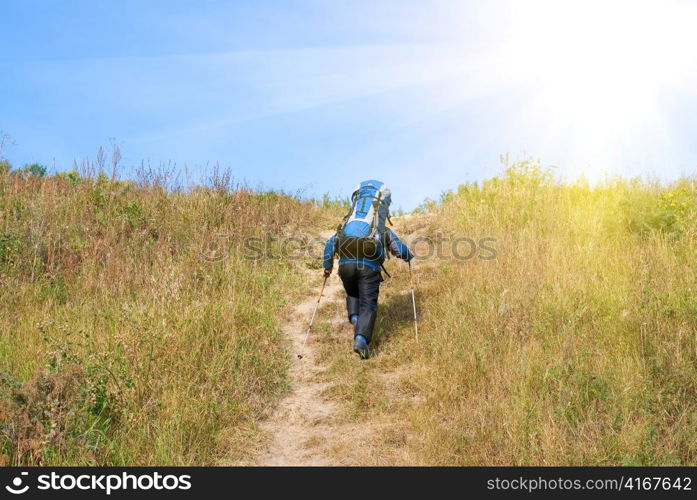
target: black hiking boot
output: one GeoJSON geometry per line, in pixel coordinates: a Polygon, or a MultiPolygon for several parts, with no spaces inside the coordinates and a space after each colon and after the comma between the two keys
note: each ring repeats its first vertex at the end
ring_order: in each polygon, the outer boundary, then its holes
{"type": "Polygon", "coordinates": [[[361,359],[368,359],[370,356],[370,351],[367,343],[365,338],[361,335],[355,335],[354,341],[353,350],[359,355],[361,359]]]}

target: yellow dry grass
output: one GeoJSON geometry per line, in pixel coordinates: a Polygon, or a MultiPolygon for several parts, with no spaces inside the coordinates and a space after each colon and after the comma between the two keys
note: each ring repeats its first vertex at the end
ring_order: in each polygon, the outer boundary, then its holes
{"type": "MultiPolygon", "coordinates": [[[[646,181],[610,179],[594,187],[583,181],[563,183],[531,161],[510,165],[500,177],[459,187],[413,215],[399,218],[396,230],[403,237],[445,238],[441,254],[414,262],[421,338],[414,338],[406,264],[388,261],[393,277],[383,284],[372,359],[360,363],[350,351],[351,339],[341,300],[325,301],[312,337],[326,397],[337,409],[326,424],[357,431],[358,436],[342,436],[330,451],[337,463],[366,464],[504,465],[697,464],[697,242],[697,193],[690,178],[666,185],[646,181]],[[469,259],[455,258],[449,240],[470,237],[477,246],[469,259]]],[[[244,259],[245,238],[316,233],[337,223],[341,211],[327,199],[322,206],[280,194],[224,189],[226,182],[188,192],[168,191],[154,183],[138,186],[98,177],[88,179],[40,178],[3,172],[0,176],[0,363],[3,387],[0,426],[5,462],[53,464],[201,464],[240,460],[264,447],[257,425],[287,388],[289,354],[279,329],[285,310],[311,289],[289,259],[244,259]],[[202,260],[201,251],[211,253],[211,238],[225,249],[226,259],[202,260]]],[[[466,242],[458,255],[470,253],[466,242]]]]}
{"type": "Polygon", "coordinates": [[[140,183],[115,181],[103,174],[82,178],[76,174],[46,177],[6,171],[0,173],[0,397],[0,455],[7,464],[212,464],[222,456],[231,460],[246,452],[247,444],[259,439],[255,424],[285,390],[289,354],[279,326],[286,303],[303,293],[304,283],[289,261],[279,258],[247,259],[249,238],[259,238],[254,245],[269,241],[268,249],[278,254],[278,242],[267,238],[298,233],[322,220],[323,212],[317,204],[278,193],[261,193],[231,185],[229,176],[216,174],[210,185],[187,192],[165,189],[159,177],[151,175],[140,183]]]}
{"type": "MultiPolygon", "coordinates": [[[[415,262],[420,328],[419,342],[414,338],[406,267],[401,263],[388,263],[394,277],[383,285],[374,359],[357,364],[343,354],[349,346],[325,336],[325,354],[335,386],[332,395],[345,402],[344,419],[364,424],[364,463],[494,465],[696,464],[697,460],[697,242],[697,194],[688,178],[667,186],[635,180],[610,179],[599,185],[560,182],[532,161],[511,165],[502,176],[477,184],[464,185],[425,207],[423,214],[405,218],[396,225],[399,234],[451,238],[494,238],[495,260],[480,246],[470,259],[454,259],[445,248],[444,255],[415,262]]],[[[470,247],[463,244],[459,255],[468,255],[470,247]]]]}

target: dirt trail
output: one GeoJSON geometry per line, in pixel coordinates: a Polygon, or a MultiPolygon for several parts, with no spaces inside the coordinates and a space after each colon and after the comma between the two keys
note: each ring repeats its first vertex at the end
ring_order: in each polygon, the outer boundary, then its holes
{"type": "MultiPolygon", "coordinates": [[[[318,361],[313,340],[314,331],[303,348],[303,343],[307,330],[308,323],[316,304],[321,285],[321,271],[317,270],[311,271],[303,269],[308,275],[308,282],[318,282],[317,286],[311,290],[311,294],[295,306],[283,329],[291,344],[293,359],[288,375],[291,382],[290,390],[281,401],[269,419],[262,423],[262,429],[272,437],[268,447],[257,459],[257,464],[274,466],[291,465],[329,465],[336,464],[336,459],[329,456],[326,451],[341,432],[340,426],[332,422],[336,409],[335,404],[322,395],[331,384],[322,381],[322,374],[325,369],[318,361]],[[302,359],[296,358],[299,353],[303,355],[302,359]]],[[[341,300],[342,287],[338,276],[332,275],[328,280],[321,300],[320,311],[330,303],[341,300]]],[[[323,238],[331,234],[322,234],[323,238]]]]}
{"type": "MultiPolygon", "coordinates": [[[[302,269],[308,276],[308,283],[318,283],[302,301],[295,306],[283,329],[291,344],[293,359],[289,372],[290,389],[269,418],[261,424],[262,429],[271,437],[268,446],[253,462],[257,465],[282,466],[287,465],[354,465],[364,462],[365,456],[359,457],[358,450],[351,451],[356,445],[350,441],[352,434],[358,429],[336,417],[340,409],[336,403],[324,396],[332,384],[323,375],[326,369],[318,358],[316,351],[316,331],[312,332],[306,344],[302,347],[309,320],[315,307],[321,284],[321,271],[302,269]],[[302,360],[296,357],[299,353],[303,354],[302,360]],[[335,450],[342,450],[338,455],[335,450]]],[[[341,282],[335,272],[328,280],[322,297],[318,316],[332,308],[326,307],[331,303],[343,303],[344,295],[341,282]]],[[[338,336],[345,333],[347,353],[350,346],[350,328],[341,314],[330,319],[338,336]]],[[[366,436],[377,429],[366,428],[365,422],[361,427],[361,433],[366,436]]],[[[324,232],[321,236],[326,239],[332,234],[324,232]]],[[[405,234],[407,242],[414,234],[405,234]]]]}
{"type": "MultiPolygon", "coordinates": [[[[311,337],[302,349],[309,319],[316,304],[319,288],[295,307],[292,316],[284,328],[285,333],[292,342],[292,351],[294,356],[302,352],[303,359],[294,359],[289,371],[291,386],[289,393],[282,399],[271,418],[262,424],[262,428],[273,436],[269,447],[259,460],[259,465],[329,465],[333,463],[321,450],[321,444],[332,439],[336,432],[331,423],[331,418],[335,411],[335,405],[322,395],[329,385],[319,380],[324,369],[318,362],[311,337]]],[[[340,290],[340,284],[330,277],[325,288],[322,302],[336,300],[335,296],[340,290]]]]}

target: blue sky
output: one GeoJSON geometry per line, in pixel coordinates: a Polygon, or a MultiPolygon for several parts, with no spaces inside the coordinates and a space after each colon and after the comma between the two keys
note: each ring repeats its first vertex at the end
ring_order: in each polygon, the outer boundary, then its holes
{"type": "Polygon", "coordinates": [[[125,175],[142,160],[186,165],[194,177],[217,162],[253,186],[345,196],[360,179],[378,177],[392,186],[395,205],[408,209],[462,182],[486,178],[500,172],[499,155],[538,157],[564,176],[598,178],[607,172],[670,179],[694,173],[697,166],[697,41],[692,33],[697,17],[690,2],[617,1],[611,9],[607,2],[419,1],[77,1],[25,0],[3,3],[0,24],[4,42],[0,60],[0,130],[11,135],[16,143],[1,152],[16,165],[38,161],[58,170],[70,169],[74,158],[94,157],[97,147],[115,142],[121,146],[125,175]]]}

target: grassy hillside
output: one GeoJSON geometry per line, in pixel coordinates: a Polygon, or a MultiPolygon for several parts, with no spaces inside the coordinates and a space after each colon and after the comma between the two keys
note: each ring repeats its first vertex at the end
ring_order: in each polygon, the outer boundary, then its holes
{"type": "MultiPolygon", "coordinates": [[[[340,296],[324,299],[311,340],[317,355],[317,378],[327,383],[323,396],[337,409],[326,420],[328,448],[338,463],[429,464],[697,464],[697,192],[688,178],[666,186],[637,180],[611,179],[597,186],[560,182],[532,161],[510,165],[500,177],[459,187],[414,215],[397,218],[396,232],[410,240],[424,236],[441,244],[418,243],[419,254],[431,248],[432,256],[415,261],[420,338],[414,338],[406,265],[393,260],[386,264],[394,277],[383,282],[372,359],[360,363],[350,351],[350,335],[340,296]],[[331,429],[345,429],[335,443],[331,429]]],[[[311,284],[290,258],[245,260],[247,238],[307,234],[333,227],[344,212],[333,202],[309,203],[287,195],[229,188],[229,178],[215,177],[210,186],[187,192],[164,190],[155,178],[138,184],[111,181],[103,175],[85,179],[72,175],[51,178],[31,170],[21,173],[0,172],[0,452],[4,463],[81,464],[202,464],[246,458],[264,446],[256,424],[287,389],[289,356],[279,328],[290,305],[314,294],[321,275],[311,284]]],[[[308,257],[299,263],[319,268],[319,262],[308,257]]],[[[268,247],[278,256],[279,242],[271,239],[268,247]]]]}
{"type": "Polygon", "coordinates": [[[635,181],[613,180],[593,189],[584,183],[561,185],[533,164],[521,164],[509,169],[502,178],[463,187],[445,196],[435,224],[454,233],[497,237],[498,259],[490,261],[445,262],[432,270],[422,289],[426,317],[423,364],[436,364],[438,370],[424,370],[419,378],[432,411],[414,423],[427,437],[423,451],[432,462],[548,464],[697,464],[697,232],[697,193],[686,179],[666,187],[635,181]]]}
{"type": "MultiPolygon", "coordinates": [[[[390,263],[396,277],[384,286],[376,359],[368,367],[345,363],[328,343],[325,355],[345,383],[335,391],[349,403],[347,418],[369,425],[384,425],[370,460],[380,463],[478,464],[697,464],[697,193],[688,179],[666,186],[637,181],[610,180],[594,188],[583,182],[563,184],[531,162],[512,165],[502,176],[477,184],[464,185],[427,207],[431,213],[405,220],[397,229],[403,233],[450,237],[495,238],[496,258],[479,248],[471,259],[461,260],[446,256],[417,261],[417,291],[422,324],[419,343],[414,339],[405,268],[390,263]]],[[[470,253],[467,245],[460,247],[460,256],[470,253]]]]}
{"type": "MultiPolygon", "coordinates": [[[[228,175],[216,175],[209,186],[188,193],[164,190],[160,177],[151,175],[140,184],[112,181],[103,174],[84,179],[74,173],[45,178],[45,171],[10,172],[6,167],[0,173],[0,461],[15,464],[207,464],[224,455],[230,459],[245,453],[257,437],[254,424],[285,389],[288,358],[278,326],[286,303],[303,292],[302,279],[284,259],[246,260],[245,239],[299,232],[319,222],[330,211],[286,195],[231,188],[228,175]]],[[[271,242],[269,249],[276,251],[279,243],[271,242]]]]}

